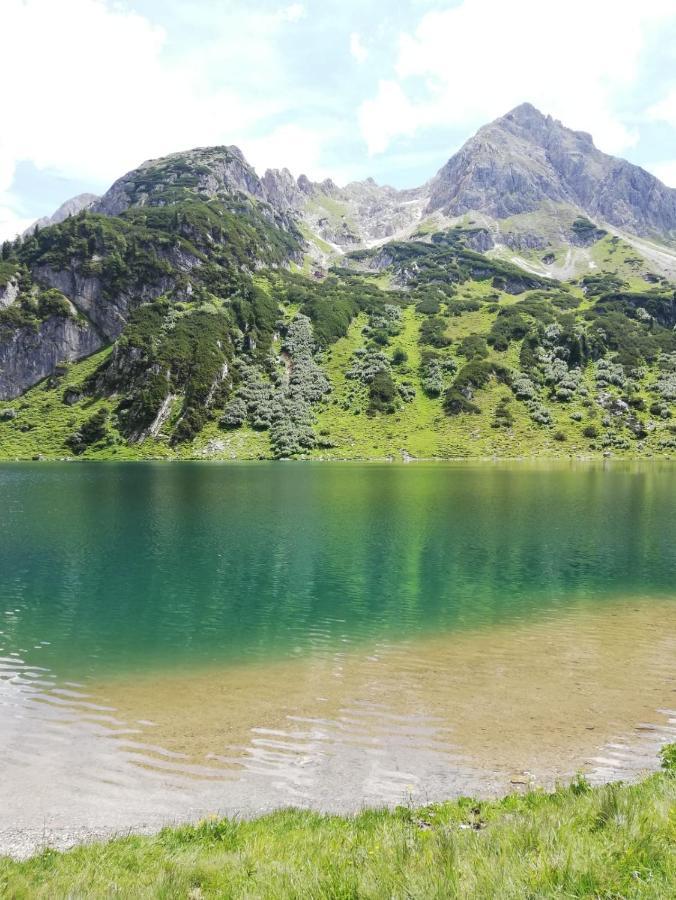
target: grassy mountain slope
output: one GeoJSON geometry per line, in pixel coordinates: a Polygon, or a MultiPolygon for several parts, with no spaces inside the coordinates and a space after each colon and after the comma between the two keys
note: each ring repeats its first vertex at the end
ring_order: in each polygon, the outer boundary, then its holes
{"type": "MultiPolygon", "coordinates": [[[[266,220],[251,202],[235,212],[216,201],[183,201],[163,207],[129,209],[118,218],[83,213],[28,240],[4,262],[23,278],[19,301],[0,313],[0,328],[35,327],[41,316],[86,315],[55,289],[45,290],[38,282],[46,267],[96,278],[104,312],[126,297],[121,335],[86,360],[62,366],[20,398],[0,404],[0,453],[3,457],[242,458],[301,456],[315,458],[612,455],[672,455],[676,447],[676,303],[674,289],[662,278],[648,284],[625,263],[565,284],[469,249],[478,229],[457,227],[421,240],[397,242],[348,254],[324,281],[289,272],[283,265],[300,247],[300,237],[266,220]]],[[[592,250],[603,262],[624,249],[605,236],[592,250]]]]}
{"type": "MultiPolygon", "coordinates": [[[[676,447],[676,303],[674,286],[636,247],[563,203],[550,202],[559,223],[550,234],[551,219],[541,205],[518,214],[519,242],[504,243],[494,221],[469,212],[453,224],[447,217],[420,220],[425,191],[399,192],[367,181],[341,189],[271,170],[261,180],[236,148],[215,146],[149,161],[120,179],[91,208],[2,247],[0,266],[0,398],[0,457],[335,458],[606,455],[672,455],[676,447]],[[362,241],[363,234],[397,233],[401,224],[407,239],[362,241]]],[[[547,132],[561,127],[528,108],[523,115],[547,132]]],[[[484,170],[473,163],[468,169],[476,193],[484,170]]]]}

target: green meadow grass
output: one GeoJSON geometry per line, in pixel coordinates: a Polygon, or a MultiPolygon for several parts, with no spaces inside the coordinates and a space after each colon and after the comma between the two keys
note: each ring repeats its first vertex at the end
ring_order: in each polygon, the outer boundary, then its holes
{"type": "MultiPolygon", "coordinates": [[[[516,400],[509,388],[493,379],[475,394],[481,414],[445,415],[441,398],[428,397],[423,390],[419,371],[422,349],[418,339],[425,318],[411,304],[403,308],[401,330],[384,350],[391,357],[396,347],[407,353],[406,363],[392,368],[395,383],[408,382],[416,390],[413,402],[399,402],[395,412],[368,416],[368,387],[346,377],[354,351],[368,344],[362,331],[368,320],[365,313],[353,319],[346,335],[328,347],[320,361],[331,383],[333,391],[315,409],[315,430],[323,444],[307,454],[314,459],[372,459],[412,457],[423,459],[540,457],[544,458],[603,457],[602,442],[584,436],[584,429],[591,424],[601,428],[602,411],[576,395],[569,403],[546,402],[553,418],[550,428],[533,423],[525,404],[516,400]],[[513,421],[509,428],[495,428],[495,413],[502,400],[507,402],[513,421]]],[[[62,400],[68,387],[80,387],[111,352],[109,348],[70,366],[62,377],[41,382],[17,400],[0,402],[0,412],[11,408],[17,415],[13,420],[0,420],[0,459],[62,458],[72,456],[66,441],[73,432],[102,407],[113,413],[118,399],[96,399],[86,396],[70,407],[62,400]]],[[[246,427],[226,431],[217,424],[223,411],[217,409],[193,441],[171,447],[167,434],[130,446],[115,428],[115,415],[109,416],[108,440],[87,449],[82,458],[127,460],[159,458],[176,459],[256,459],[273,457],[269,434],[246,427]]],[[[656,419],[655,429],[640,443],[632,438],[625,447],[612,447],[612,457],[674,458],[672,420],[656,419]]],[[[470,334],[487,334],[497,314],[487,306],[447,319],[446,333],[454,344],[440,353],[453,355],[461,366],[464,360],[456,354],[459,341],[470,334]]],[[[520,343],[515,340],[504,353],[489,349],[489,358],[518,371],[520,343]]],[[[463,284],[460,296],[468,299],[485,298],[493,289],[488,281],[463,284]]],[[[588,365],[584,371],[583,382],[592,397],[595,393],[594,366],[588,365]]],[[[647,367],[648,375],[639,393],[648,407],[652,401],[645,386],[657,377],[657,371],[647,367]]],[[[280,307],[280,314],[288,323],[298,311],[296,303],[280,307]]],[[[521,298],[502,294],[500,307],[515,303],[521,298]]],[[[278,353],[281,342],[277,337],[273,347],[278,353]]],[[[622,391],[610,387],[610,392],[620,397],[622,391]]],[[[580,310],[590,301],[583,299],[580,310]]]]}
{"type": "Polygon", "coordinates": [[[581,778],[553,793],[531,792],[484,803],[467,799],[414,809],[370,810],[350,818],[293,810],[281,811],[249,822],[214,818],[193,826],[165,829],[154,837],[130,836],[61,853],[48,850],[24,862],[0,860],[0,896],[10,898],[191,898],[474,898],[522,900],[528,898],[592,898],[610,900],[625,898],[673,898],[676,883],[676,756],[672,744],[670,769],[665,752],[665,770],[634,785],[618,783],[592,788],[581,778]]]}

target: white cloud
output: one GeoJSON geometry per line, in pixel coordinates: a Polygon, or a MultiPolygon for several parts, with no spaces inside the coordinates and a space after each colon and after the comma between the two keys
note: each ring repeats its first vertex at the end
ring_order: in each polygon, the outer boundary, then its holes
{"type": "Polygon", "coordinates": [[[296,177],[302,173],[315,180],[321,180],[329,174],[320,163],[323,145],[329,140],[329,133],[293,124],[287,124],[277,128],[262,138],[246,139],[242,142],[241,148],[247,158],[261,175],[266,168],[288,168],[296,177]]]}
{"type": "Polygon", "coordinates": [[[18,235],[24,232],[32,223],[35,219],[22,217],[12,208],[0,205],[0,241],[8,240],[12,240],[18,235]]]}
{"type": "Polygon", "coordinates": [[[367,49],[362,42],[360,34],[354,31],[350,36],[350,51],[352,56],[360,63],[365,62],[369,54],[367,49]]]}
{"type": "Polygon", "coordinates": [[[674,0],[643,0],[639,5],[630,0],[567,0],[567,4],[543,5],[541,0],[465,0],[458,7],[424,14],[413,33],[400,35],[395,71],[397,79],[379,84],[377,97],[364,103],[360,112],[363,135],[371,153],[383,152],[397,135],[408,135],[421,128],[436,125],[472,127],[489,120],[527,100],[573,127],[591,132],[602,149],[617,153],[636,143],[638,135],[623,122],[615,106],[636,79],[647,28],[661,21],[676,21],[674,0]]]}
{"type": "Polygon", "coordinates": [[[300,21],[305,15],[305,7],[300,3],[294,3],[280,10],[280,17],[284,20],[290,22],[300,21]]]}
{"type": "Polygon", "coordinates": [[[421,124],[420,113],[413,105],[398,82],[390,80],[380,80],[377,94],[374,99],[365,101],[360,107],[358,114],[361,131],[371,154],[380,153],[387,149],[394,137],[401,135],[412,135],[421,124]]]}
{"type": "Polygon", "coordinates": [[[221,33],[214,36],[213,45],[200,53],[170,58],[164,31],[125,5],[99,0],[69,0],[60,4],[50,0],[2,0],[0,43],[0,82],[3,86],[3,127],[0,133],[0,205],[6,207],[0,235],[24,228],[23,219],[9,193],[17,163],[25,161],[68,178],[108,182],[147,158],[198,145],[238,142],[258,129],[266,117],[288,110],[290,94],[280,82],[274,37],[281,29],[288,28],[306,13],[302,4],[294,3],[269,14],[253,11],[245,23],[238,12],[240,28],[227,30],[224,15],[221,33]],[[267,78],[277,89],[262,92],[248,73],[254,69],[256,78],[267,78]],[[216,52],[219,71],[230,79],[224,86],[213,76],[216,52]]]}
{"type": "Polygon", "coordinates": [[[647,118],[652,121],[663,122],[673,127],[676,127],[676,86],[671,88],[663,98],[648,109],[647,114],[647,118]]]}
{"type": "Polygon", "coordinates": [[[645,167],[650,171],[665,184],[670,187],[676,188],[676,160],[671,160],[652,164],[645,167]]]}

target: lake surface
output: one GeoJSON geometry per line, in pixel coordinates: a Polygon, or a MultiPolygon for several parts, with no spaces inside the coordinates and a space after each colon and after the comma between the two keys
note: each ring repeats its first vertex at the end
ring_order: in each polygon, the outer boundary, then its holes
{"type": "Polygon", "coordinates": [[[587,771],[592,778],[623,777],[655,761],[656,748],[676,733],[676,466],[668,463],[534,464],[41,463],[0,465],[0,834],[11,827],[68,829],[136,826],[213,811],[251,812],[289,803],[339,809],[464,793],[490,793],[587,771]]]}

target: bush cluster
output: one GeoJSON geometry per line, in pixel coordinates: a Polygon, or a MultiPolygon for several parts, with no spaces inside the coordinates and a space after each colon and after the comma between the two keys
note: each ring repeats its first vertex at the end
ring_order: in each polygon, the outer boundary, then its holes
{"type": "Polygon", "coordinates": [[[88,419],[67,439],[66,444],[73,453],[80,455],[86,451],[89,447],[102,441],[107,437],[108,431],[109,411],[103,407],[88,419]]]}
{"type": "Polygon", "coordinates": [[[445,392],[443,405],[445,412],[449,415],[456,415],[463,412],[480,413],[480,407],[473,400],[475,391],[487,385],[492,377],[504,384],[511,384],[511,372],[505,367],[495,362],[480,360],[474,360],[466,364],[457,374],[452,385],[445,392]]]}
{"type": "Polygon", "coordinates": [[[545,362],[543,369],[544,380],[551,388],[553,398],[562,402],[569,402],[579,390],[582,377],[582,372],[578,367],[570,368],[564,360],[554,357],[545,362]]]}
{"type": "Polygon", "coordinates": [[[226,406],[220,424],[226,428],[238,428],[247,421],[253,428],[270,431],[270,439],[274,454],[279,458],[298,455],[316,446],[317,441],[313,426],[312,406],[330,391],[330,384],[325,374],[312,356],[316,349],[311,320],[306,316],[299,313],[289,325],[282,343],[282,354],[287,363],[287,371],[284,376],[274,369],[266,376],[259,365],[240,360],[238,372],[240,382],[233,396],[226,406]]]}
{"type": "Polygon", "coordinates": [[[623,388],[626,382],[626,377],[624,367],[608,359],[602,358],[596,363],[596,383],[597,387],[604,388],[611,385],[623,388]]]}
{"type": "Polygon", "coordinates": [[[420,344],[441,348],[449,346],[452,341],[445,333],[446,327],[446,320],[437,316],[428,316],[422,323],[420,330],[419,340],[420,344]]]}
{"type": "Polygon", "coordinates": [[[374,415],[379,412],[392,413],[395,411],[395,401],[398,392],[389,371],[382,370],[377,372],[369,384],[369,405],[367,409],[367,415],[374,415]]]}
{"type": "Polygon", "coordinates": [[[512,389],[517,399],[522,400],[531,400],[535,398],[537,393],[537,388],[531,379],[525,373],[517,373],[513,379],[512,384],[512,389]]]}
{"type": "Polygon", "coordinates": [[[444,389],[444,376],[456,373],[457,363],[453,357],[446,355],[442,356],[432,351],[424,351],[421,358],[420,373],[423,389],[428,396],[437,397],[441,395],[444,389]]]}
{"type": "Polygon", "coordinates": [[[511,428],[514,423],[514,418],[509,408],[510,401],[510,397],[503,397],[499,402],[495,412],[491,427],[496,428],[511,428]]]}
{"type": "Polygon", "coordinates": [[[463,356],[469,361],[476,359],[482,359],[488,356],[488,349],[486,340],[484,336],[477,334],[472,334],[464,337],[460,342],[457,351],[459,355],[463,356]]]}
{"type": "Polygon", "coordinates": [[[369,317],[369,323],[366,332],[375,343],[381,346],[387,345],[391,337],[400,333],[401,329],[401,311],[400,307],[386,303],[372,312],[369,317]]]}
{"type": "Polygon", "coordinates": [[[671,404],[676,403],[676,352],[661,355],[658,361],[660,372],[655,386],[655,390],[665,404],[671,404]]]}
{"type": "Polygon", "coordinates": [[[390,363],[386,355],[381,351],[374,348],[358,348],[353,354],[350,367],[346,372],[346,378],[358,380],[365,384],[369,384],[380,372],[390,372],[390,363]]]}

